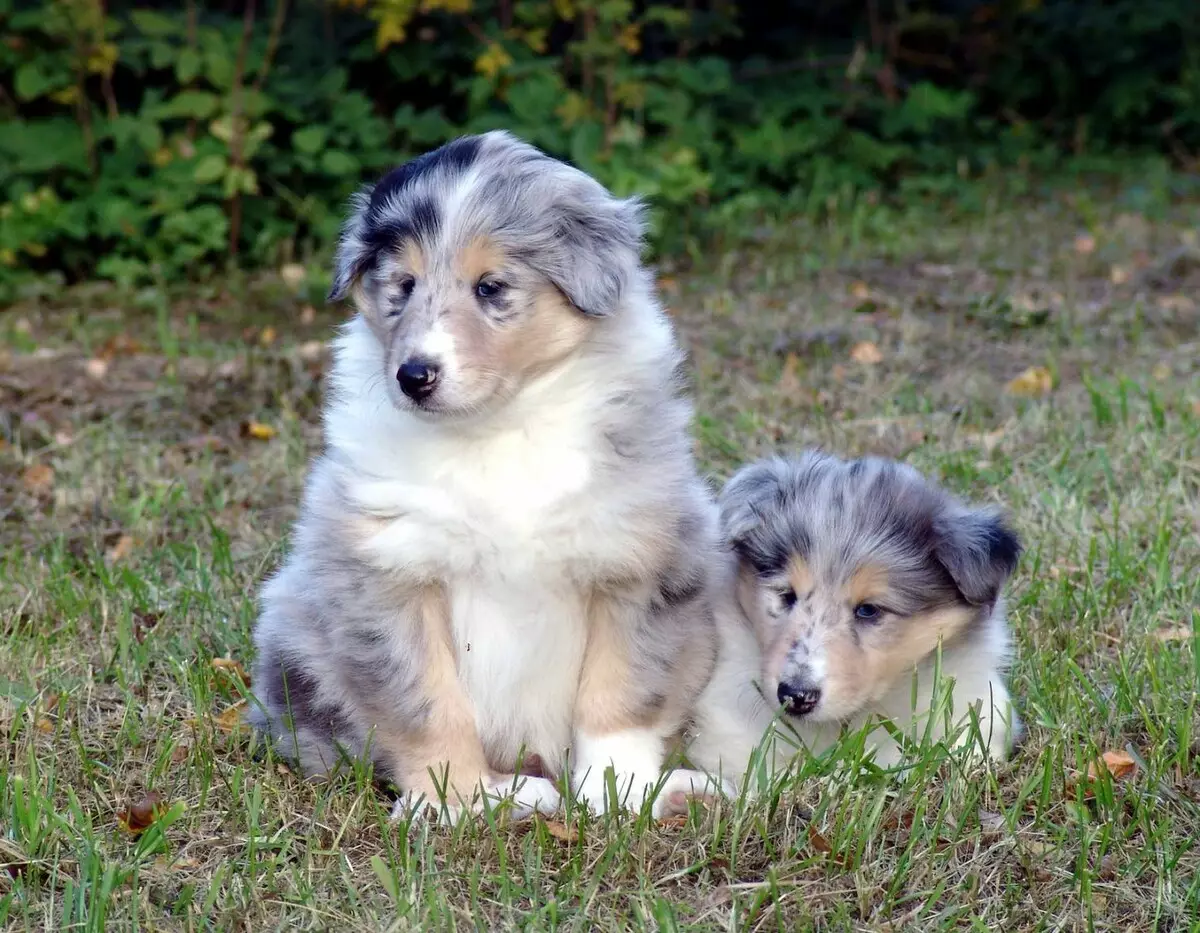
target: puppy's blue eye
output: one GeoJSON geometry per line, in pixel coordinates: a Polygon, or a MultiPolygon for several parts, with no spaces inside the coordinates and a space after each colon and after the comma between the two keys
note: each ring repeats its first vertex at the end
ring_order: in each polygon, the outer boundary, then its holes
{"type": "Polygon", "coordinates": [[[858,605],[855,609],[855,618],[862,621],[872,621],[877,620],[881,613],[880,608],[874,604],[866,603],[858,605]]]}
{"type": "Polygon", "coordinates": [[[476,287],[476,293],[478,297],[485,300],[493,298],[500,294],[506,287],[505,283],[492,280],[481,280],[476,287]]]}

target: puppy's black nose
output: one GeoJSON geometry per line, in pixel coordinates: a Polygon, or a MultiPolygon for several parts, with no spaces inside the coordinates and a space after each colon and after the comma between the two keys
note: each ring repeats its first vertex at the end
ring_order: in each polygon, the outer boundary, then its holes
{"type": "Polygon", "coordinates": [[[782,681],[777,687],[777,697],[779,702],[788,713],[795,715],[804,715],[810,713],[819,703],[821,696],[821,690],[815,687],[803,686],[794,686],[782,681]]]}
{"type": "Polygon", "coordinates": [[[411,359],[401,364],[397,372],[396,377],[402,391],[406,396],[415,401],[421,401],[427,397],[434,391],[439,375],[439,367],[433,362],[420,359],[411,359]]]}

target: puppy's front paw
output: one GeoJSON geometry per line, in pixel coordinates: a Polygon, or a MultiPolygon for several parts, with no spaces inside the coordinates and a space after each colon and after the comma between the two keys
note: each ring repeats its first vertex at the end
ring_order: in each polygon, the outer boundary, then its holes
{"type": "Polygon", "coordinates": [[[396,820],[410,817],[415,820],[428,820],[436,825],[455,825],[465,817],[480,815],[487,808],[503,812],[509,819],[524,820],[536,813],[551,815],[557,811],[561,803],[561,795],[553,782],[544,778],[515,775],[502,775],[478,788],[468,803],[456,795],[453,801],[430,800],[428,796],[410,792],[400,796],[393,807],[391,819],[396,820]]]}
{"type": "Polygon", "coordinates": [[[653,805],[653,814],[655,819],[676,815],[686,815],[691,801],[695,800],[708,807],[724,798],[736,798],[738,794],[737,786],[727,779],[718,779],[700,771],[677,769],[667,775],[653,805]]]}

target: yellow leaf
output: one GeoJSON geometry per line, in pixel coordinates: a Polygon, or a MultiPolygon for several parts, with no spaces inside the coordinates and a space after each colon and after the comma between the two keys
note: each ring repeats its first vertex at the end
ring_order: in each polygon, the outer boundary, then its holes
{"type": "Polygon", "coordinates": [[[624,26],[617,38],[618,43],[624,51],[631,55],[635,55],[641,50],[640,33],[639,27],[636,23],[624,26]]]}
{"type": "Polygon", "coordinates": [[[857,344],[851,349],[850,354],[851,359],[856,362],[865,365],[875,365],[883,361],[884,357],[877,345],[869,341],[864,341],[857,344]]]}
{"type": "Polygon", "coordinates": [[[43,495],[49,492],[53,488],[55,477],[55,470],[49,464],[40,463],[32,465],[25,470],[22,479],[22,484],[27,492],[34,495],[43,495]]]}
{"type": "Polygon", "coordinates": [[[229,658],[215,658],[211,661],[211,665],[214,670],[224,671],[238,678],[248,687],[251,682],[250,676],[243,666],[239,661],[229,658]]]}
{"type": "Polygon", "coordinates": [[[248,701],[242,700],[224,710],[213,719],[213,723],[219,731],[232,734],[244,726],[243,717],[248,705],[248,701]]]}
{"type": "Polygon", "coordinates": [[[134,540],[129,534],[122,534],[108,550],[106,553],[106,561],[110,564],[114,564],[125,559],[132,553],[134,546],[134,540]]]}
{"type": "Polygon", "coordinates": [[[575,825],[569,826],[561,822],[551,820],[545,822],[546,829],[552,837],[561,841],[570,843],[576,841],[580,835],[575,825]]]}
{"type": "Polygon", "coordinates": [[[253,421],[243,422],[241,429],[241,435],[244,437],[257,440],[271,440],[277,433],[275,428],[269,425],[259,422],[253,421]]]}
{"type": "Polygon", "coordinates": [[[1040,397],[1049,393],[1053,387],[1053,379],[1049,370],[1043,367],[1031,367],[1013,379],[1007,384],[1006,389],[1009,394],[1028,397],[1040,397]]]}
{"type": "Polygon", "coordinates": [[[489,79],[494,79],[498,74],[512,63],[512,58],[500,43],[490,43],[486,51],[475,61],[475,69],[489,79]]]}
{"type": "Polygon", "coordinates": [[[259,343],[264,347],[269,346],[274,343],[277,338],[277,333],[274,327],[268,326],[263,328],[259,335],[259,343]]]}
{"type": "Polygon", "coordinates": [[[1099,760],[1091,763],[1088,770],[1088,777],[1092,779],[1097,778],[1102,770],[1107,770],[1114,780],[1122,780],[1131,776],[1137,771],[1137,764],[1134,758],[1125,751],[1115,750],[1110,750],[1104,752],[1099,760]]]}

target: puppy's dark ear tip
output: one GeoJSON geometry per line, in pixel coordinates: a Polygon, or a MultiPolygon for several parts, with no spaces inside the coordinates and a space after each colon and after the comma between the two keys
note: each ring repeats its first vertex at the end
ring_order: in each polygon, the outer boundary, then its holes
{"type": "Polygon", "coordinates": [[[1023,550],[1023,546],[1019,537],[1001,518],[997,517],[990,524],[987,531],[987,541],[989,553],[993,561],[1002,566],[1010,573],[1015,569],[1023,550]]]}

